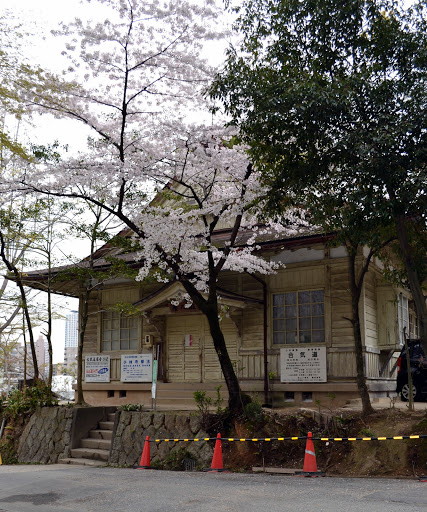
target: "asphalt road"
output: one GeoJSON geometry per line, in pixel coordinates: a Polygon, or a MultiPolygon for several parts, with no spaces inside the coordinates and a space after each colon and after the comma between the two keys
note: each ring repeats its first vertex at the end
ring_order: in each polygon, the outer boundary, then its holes
{"type": "Polygon", "coordinates": [[[306,478],[261,474],[243,474],[174,472],[58,465],[44,466],[0,466],[0,512],[180,512],[352,512],[425,512],[427,508],[427,483],[411,480],[383,479],[306,478]]]}

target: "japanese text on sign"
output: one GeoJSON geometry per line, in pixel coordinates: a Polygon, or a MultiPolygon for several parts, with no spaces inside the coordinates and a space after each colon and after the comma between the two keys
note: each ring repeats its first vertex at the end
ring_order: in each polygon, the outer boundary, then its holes
{"type": "Polygon", "coordinates": [[[152,354],[136,354],[132,355],[121,355],[121,382],[152,382],[152,354]]]}
{"type": "Polygon", "coordinates": [[[110,382],[110,355],[89,355],[85,357],[85,382],[110,382]]]}
{"type": "Polygon", "coordinates": [[[280,348],[281,382],[327,382],[326,361],[326,347],[301,346],[297,348],[280,348]]]}

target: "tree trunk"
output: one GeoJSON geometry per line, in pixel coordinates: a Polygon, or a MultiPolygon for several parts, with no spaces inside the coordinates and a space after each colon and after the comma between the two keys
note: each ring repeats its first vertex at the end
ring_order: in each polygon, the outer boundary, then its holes
{"type": "Polygon", "coordinates": [[[366,378],[361,330],[360,322],[359,307],[360,297],[363,284],[363,278],[357,282],[356,275],[356,257],[357,251],[351,252],[351,255],[349,250],[350,289],[351,289],[352,314],[351,323],[352,323],[355,346],[356,364],[357,378],[356,376],[358,390],[362,401],[362,414],[367,415],[372,414],[374,411],[371,404],[369,394],[366,383],[366,378]]]}
{"type": "Polygon", "coordinates": [[[51,276],[50,277],[51,271],[51,267],[50,256],[49,259],[49,271],[48,288],[47,292],[48,296],[48,304],[47,311],[48,309],[47,329],[46,338],[47,336],[48,348],[49,361],[48,372],[48,386],[50,390],[52,388],[53,368],[53,360],[52,337],[52,303],[50,282],[51,276]]]}
{"type": "Polygon", "coordinates": [[[39,372],[34,339],[31,320],[26,298],[26,294],[20,273],[16,266],[7,258],[5,250],[5,244],[3,235],[0,231],[0,255],[9,272],[10,272],[14,275],[15,281],[19,289],[21,298],[21,306],[23,310],[28,331],[33,362],[34,376],[34,382],[39,381],[39,372]]]}
{"type": "Polygon", "coordinates": [[[412,258],[412,252],[410,243],[407,236],[406,225],[406,220],[404,214],[396,215],[396,224],[398,239],[404,262],[408,283],[414,302],[418,320],[419,322],[419,335],[423,349],[425,354],[427,354],[427,307],[426,300],[423,293],[422,285],[412,258]]]}
{"type": "Polygon", "coordinates": [[[83,350],[85,334],[88,318],[90,291],[88,288],[85,289],[83,300],[83,305],[80,316],[79,321],[79,337],[78,342],[77,365],[77,396],[76,405],[84,405],[84,399],[82,386],[83,378],[83,350]]]}
{"type": "Polygon", "coordinates": [[[223,333],[221,329],[218,314],[218,306],[210,305],[204,313],[208,321],[213,342],[226,383],[229,396],[229,410],[233,416],[239,416],[243,411],[243,403],[242,401],[240,385],[228,353],[223,333]]]}

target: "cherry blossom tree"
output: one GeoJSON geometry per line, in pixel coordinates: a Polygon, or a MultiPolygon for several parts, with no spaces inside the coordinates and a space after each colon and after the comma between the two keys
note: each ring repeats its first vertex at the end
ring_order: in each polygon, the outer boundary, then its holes
{"type": "MultiPolygon", "coordinates": [[[[205,2],[203,8],[190,2],[173,0],[167,4],[129,0],[98,0],[112,12],[103,23],[85,23],[80,20],[58,32],[68,38],[66,54],[72,61],[67,73],[74,81],[56,80],[54,88],[34,87],[26,96],[29,103],[42,111],[71,118],[91,128],[94,134],[84,152],[60,163],[46,162],[44,166],[16,179],[32,190],[58,196],[83,199],[113,215],[129,229],[142,264],[138,279],[155,276],[160,282],[176,280],[182,284],[187,301],[195,303],[208,320],[210,331],[229,393],[229,408],[236,415],[243,407],[239,383],[229,357],[220,322],[220,309],[217,285],[220,271],[234,271],[267,274],[276,270],[276,265],[259,257],[257,243],[258,236],[278,234],[287,228],[265,220],[259,225],[255,210],[266,194],[257,172],[248,160],[234,133],[219,128],[190,125],[185,119],[202,116],[204,105],[202,93],[213,73],[200,56],[203,40],[219,36],[212,28],[219,12],[211,1],[205,2]],[[221,243],[215,238],[218,228],[226,230],[228,237],[221,243]]],[[[55,81],[49,76],[49,85],[55,81]]]]}
{"type": "Polygon", "coordinates": [[[170,130],[176,130],[181,121],[189,116],[201,116],[206,107],[202,93],[215,73],[200,54],[206,41],[221,37],[216,21],[221,11],[216,8],[213,1],[199,2],[173,0],[167,3],[150,0],[96,0],[100,5],[100,15],[105,14],[104,22],[77,19],[70,26],[63,25],[53,34],[64,39],[65,49],[62,53],[67,59],[62,80],[45,73],[45,84],[41,79],[28,90],[20,90],[28,105],[61,117],[67,117],[82,123],[92,130],[90,153],[83,156],[87,161],[100,163],[107,170],[111,180],[106,187],[126,188],[131,179],[145,177],[146,172],[171,149],[170,130]]]}
{"type": "MultiPolygon", "coordinates": [[[[240,147],[232,134],[228,134],[221,129],[188,129],[186,137],[175,139],[175,150],[169,158],[157,163],[150,173],[152,183],[156,183],[157,193],[154,200],[126,208],[127,202],[133,203],[133,195],[124,195],[123,200],[111,205],[94,189],[91,194],[79,191],[79,185],[75,182],[65,185],[61,179],[56,183],[50,180],[49,189],[52,195],[83,198],[113,215],[129,228],[133,236],[133,247],[142,265],[136,280],[143,280],[149,276],[161,282],[180,281],[185,292],[176,299],[195,303],[208,320],[210,331],[229,393],[229,407],[234,414],[239,413],[243,406],[239,383],[229,356],[221,325],[220,293],[217,288],[220,272],[229,271],[268,274],[274,272],[278,267],[276,263],[270,262],[261,257],[257,240],[264,236],[272,237],[287,234],[296,234],[302,222],[299,215],[288,212],[287,219],[288,227],[265,219],[260,223],[256,214],[267,194],[260,181],[258,173],[248,161],[244,148],[240,147]],[[220,228],[222,241],[218,239],[217,234],[220,228]]],[[[75,160],[74,176],[87,171],[86,167],[79,168],[75,160]]],[[[39,192],[45,191],[42,178],[39,185],[32,185],[39,192]]]]}

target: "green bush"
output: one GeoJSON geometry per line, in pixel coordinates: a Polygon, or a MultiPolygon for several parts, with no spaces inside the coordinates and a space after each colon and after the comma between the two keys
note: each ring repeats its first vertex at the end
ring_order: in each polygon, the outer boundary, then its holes
{"type": "Polygon", "coordinates": [[[19,416],[31,413],[38,407],[54,406],[58,404],[58,401],[53,394],[51,388],[47,386],[45,382],[39,382],[34,386],[25,388],[24,390],[13,389],[7,397],[6,404],[3,409],[4,415],[10,419],[15,419],[19,416]]]}
{"type": "Polygon", "coordinates": [[[194,461],[196,468],[201,469],[197,461],[191,453],[185,448],[177,448],[179,449],[172,450],[166,458],[162,460],[155,461],[151,464],[153,468],[174,471],[181,471],[185,470],[185,461],[194,461]]]}
{"type": "Polygon", "coordinates": [[[263,420],[263,413],[262,406],[257,402],[250,402],[244,406],[244,415],[246,419],[247,420],[253,422],[259,422],[263,420]]]}
{"type": "Polygon", "coordinates": [[[122,411],[135,411],[139,412],[143,411],[144,404],[123,404],[120,406],[122,411]]]}
{"type": "Polygon", "coordinates": [[[11,464],[15,464],[18,462],[14,445],[13,438],[9,435],[0,441],[0,452],[3,464],[7,465],[11,464]]]}
{"type": "Polygon", "coordinates": [[[207,429],[212,425],[212,420],[211,422],[213,416],[222,416],[226,415],[227,410],[222,407],[223,400],[221,396],[221,384],[215,388],[216,393],[216,397],[214,398],[207,396],[206,391],[196,391],[192,394],[196,403],[200,417],[200,424],[202,428],[207,429]],[[215,408],[215,412],[213,414],[211,411],[211,407],[215,408]]]}
{"type": "Polygon", "coordinates": [[[365,437],[374,438],[378,436],[368,428],[362,427],[364,428],[361,428],[358,434],[358,437],[365,437]]]}

